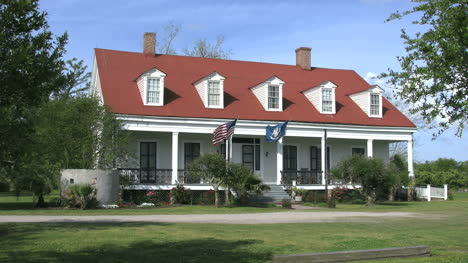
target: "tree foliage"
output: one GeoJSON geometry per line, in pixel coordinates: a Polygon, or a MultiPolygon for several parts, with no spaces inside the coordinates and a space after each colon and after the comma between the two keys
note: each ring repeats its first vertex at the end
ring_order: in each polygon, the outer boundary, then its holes
{"type": "Polygon", "coordinates": [[[197,178],[201,178],[205,181],[212,186],[215,192],[215,206],[219,208],[219,187],[226,184],[227,179],[228,175],[226,171],[226,161],[222,155],[215,153],[208,153],[202,155],[198,158],[193,161],[189,166],[189,172],[191,177],[197,178]]]}
{"type": "Polygon", "coordinates": [[[440,125],[439,134],[452,126],[457,128],[456,135],[461,137],[465,125],[468,121],[468,36],[467,28],[468,20],[468,4],[466,0],[411,0],[418,4],[410,10],[401,13],[397,12],[392,14],[387,21],[403,18],[411,14],[423,14],[418,20],[413,21],[413,24],[420,25],[422,29],[427,29],[424,33],[419,32],[412,36],[403,28],[401,36],[406,46],[407,55],[397,57],[401,67],[401,71],[390,69],[387,73],[383,73],[379,76],[386,79],[388,84],[395,88],[396,95],[412,106],[411,112],[419,112],[424,119],[429,122],[437,120],[440,125]]]}
{"type": "Polygon", "coordinates": [[[358,155],[355,155],[350,158],[342,161],[331,171],[332,175],[339,179],[343,179],[346,181],[361,185],[361,188],[358,188],[361,193],[367,197],[367,205],[374,205],[378,195],[389,190],[393,185],[394,181],[388,168],[382,160],[378,158],[365,158],[358,155]]]}
{"type": "Polygon", "coordinates": [[[430,184],[436,186],[441,186],[444,184],[448,184],[449,188],[458,189],[463,189],[468,188],[468,161],[458,162],[453,159],[439,158],[438,160],[432,161],[427,161],[424,163],[415,164],[415,175],[417,184],[430,184]]]}

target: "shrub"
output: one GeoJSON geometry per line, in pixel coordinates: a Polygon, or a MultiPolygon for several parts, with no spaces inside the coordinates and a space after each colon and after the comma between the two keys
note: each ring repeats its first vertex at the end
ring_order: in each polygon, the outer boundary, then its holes
{"type": "Polygon", "coordinates": [[[149,202],[155,205],[157,205],[158,204],[160,200],[159,201],[159,196],[157,191],[149,191],[146,193],[146,197],[147,197],[149,202]]]}
{"type": "Polygon", "coordinates": [[[189,204],[191,199],[191,192],[188,188],[187,190],[183,185],[178,184],[176,187],[172,188],[170,193],[171,197],[172,200],[173,198],[174,203],[181,204],[189,204]]]}
{"type": "Polygon", "coordinates": [[[339,203],[341,203],[360,204],[365,203],[364,198],[360,192],[356,190],[345,187],[336,187],[332,190],[332,194],[339,203]]]}
{"type": "Polygon", "coordinates": [[[291,200],[289,199],[283,199],[282,202],[282,207],[286,209],[291,209],[292,207],[291,200]]]}
{"type": "Polygon", "coordinates": [[[142,190],[124,190],[123,193],[122,198],[124,202],[131,202],[137,205],[139,205],[145,202],[150,202],[149,198],[146,196],[147,192],[148,191],[142,190]]]}
{"type": "Polygon", "coordinates": [[[96,197],[96,189],[88,184],[74,184],[69,186],[64,192],[63,196],[66,206],[72,208],[88,209],[92,208],[96,208],[98,204],[96,197]]]}
{"type": "Polygon", "coordinates": [[[303,197],[304,198],[303,200],[304,202],[308,202],[317,203],[326,202],[327,200],[326,192],[322,190],[317,191],[313,190],[315,191],[306,191],[303,197]]]}
{"type": "Polygon", "coordinates": [[[360,184],[361,188],[359,190],[367,199],[367,205],[373,205],[375,202],[379,194],[386,191],[395,185],[391,171],[380,158],[366,158],[356,155],[355,155],[350,158],[342,161],[332,170],[332,174],[339,179],[343,179],[346,181],[350,181],[356,184],[360,184]]]}

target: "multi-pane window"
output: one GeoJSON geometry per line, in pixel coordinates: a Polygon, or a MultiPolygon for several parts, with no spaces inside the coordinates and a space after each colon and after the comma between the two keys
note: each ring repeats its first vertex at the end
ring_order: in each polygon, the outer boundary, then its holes
{"type": "Polygon", "coordinates": [[[378,94],[371,94],[370,97],[370,115],[373,116],[379,116],[380,114],[380,95],[378,94]]]}
{"type": "Polygon", "coordinates": [[[322,112],[332,113],[333,111],[333,105],[332,90],[330,89],[322,89],[322,112]]]}
{"type": "Polygon", "coordinates": [[[208,84],[208,106],[219,106],[220,104],[220,83],[217,81],[209,81],[208,84]]]}
{"type": "Polygon", "coordinates": [[[279,86],[274,85],[270,85],[269,87],[268,85],[268,109],[279,109],[279,86]]]}
{"type": "Polygon", "coordinates": [[[160,87],[160,79],[158,78],[148,78],[147,81],[147,104],[158,104],[160,101],[161,88],[160,87]]]}

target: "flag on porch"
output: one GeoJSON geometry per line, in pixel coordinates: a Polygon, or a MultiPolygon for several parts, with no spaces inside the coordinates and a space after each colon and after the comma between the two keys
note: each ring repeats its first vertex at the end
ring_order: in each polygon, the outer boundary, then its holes
{"type": "Polygon", "coordinates": [[[284,122],[284,123],[273,126],[268,125],[266,128],[266,140],[269,142],[273,142],[277,141],[282,137],[286,135],[286,129],[288,122],[284,122]]]}
{"type": "Polygon", "coordinates": [[[235,127],[237,120],[233,120],[235,121],[228,122],[223,124],[219,126],[214,130],[212,142],[214,146],[220,143],[224,140],[229,138],[229,137],[233,135],[235,127]]]}

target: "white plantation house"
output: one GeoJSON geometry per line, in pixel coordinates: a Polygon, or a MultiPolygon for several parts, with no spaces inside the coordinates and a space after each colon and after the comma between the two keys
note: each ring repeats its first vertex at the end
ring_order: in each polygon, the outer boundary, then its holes
{"type": "Polygon", "coordinates": [[[169,189],[179,182],[192,189],[209,189],[199,180],[193,180],[185,170],[192,161],[203,153],[216,152],[225,155],[227,151],[224,143],[214,146],[212,142],[213,132],[219,125],[237,119],[230,152],[233,162],[241,163],[250,168],[266,183],[272,185],[290,185],[294,179],[299,186],[310,189],[324,189],[324,173],[322,167],[333,168],[338,162],[355,154],[389,160],[389,144],[403,141],[408,143],[408,173],[413,176],[412,136],[416,129],[415,125],[383,97],[383,90],[377,86],[371,86],[353,70],[346,70],[311,67],[311,48],[296,48],[296,65],[287,65],[155,54],[155,33],[145,33],[144,38],[144,49],[141,53],[96,49],[92,77],[91,92],[101,98],[103,103],[124,122],[124,127],[133,134],[129,147],[135,156],[121,163],[120,169],[135,178],[135,186],[139,189],[169,189]],[[267,142],[265,136],[266,126],[278,124],[289,121],[285,136],[276,142],[267,142]]]}

